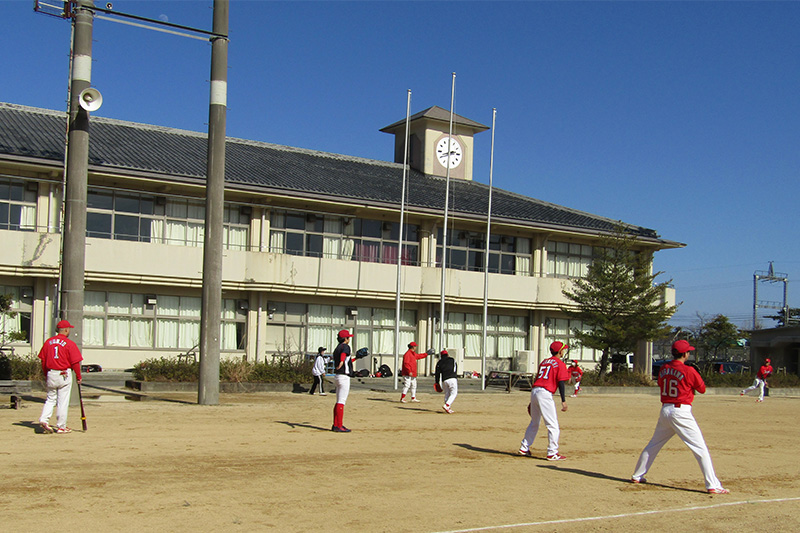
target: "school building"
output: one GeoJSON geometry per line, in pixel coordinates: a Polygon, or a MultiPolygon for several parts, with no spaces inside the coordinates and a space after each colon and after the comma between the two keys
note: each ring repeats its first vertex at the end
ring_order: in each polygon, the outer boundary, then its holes
{"type": "MultiPolygon", "coordinates": [[[[227,139],[221,343],[222,356],[261,361],[279,355],[316,352],[317,347],[335,348],[335,332],[346,327],[354,333],[354,348],[368,347],[373,357],[359,361],[359,368],[393,363],[398,262],[401,267],[400,346],[415,340],[422,349],[439,347],[440,320],[444,320],[442,345],[458,358],[461,370],[480,370],[481,364],[488,185],[472,180],[475,136],[489,128],[464,117],[454,116],[453,140],[449,140],[449,112],[436,106],[411,116],[402,246],[400,236],[400,214],[404,165],[234,138],[227,139]],[[450,169],[444,316],[440,316],[442,243],[447,165],[450,169]]],[[[121,370],[145,359],[184,353],[198,344],[200,326],[207,134],[92,116],[88,182],[84,320],[80,326],[85,362],[121,370]]],[[[570,330],[583,325],[567,320],[561,310],[568,303],[561,290],[586,273],[600,236],[613,230],[619,222],[508,191],[493,189],[488,278],[488,369],[532,370],[552,340],[570,341],[570,330]]],[[[29,341],[12,343],[16,353],[36,352],[53,330],[58,312],[66,120],[65,112],[0,103],[0,293],[12,295],[15,317],[6,319],[5,331],[26,331],[29,341]]],[[[684,245],[661,238],[655,230],[629,225],[642,254],[684,245]]],[[[380,130],[394,136],[394,150],[387,136],[387,151],[399,162],[404,158],[405,118],[380,130]]],[[[601,355],[587,348],[569,352],[591,369],[601,355]]],[[[419,362],[423,374],[432,372],[435,357],[419,362]]],[[[665,289],[664,300],[674,304],[674,289],[665,289]]]]}

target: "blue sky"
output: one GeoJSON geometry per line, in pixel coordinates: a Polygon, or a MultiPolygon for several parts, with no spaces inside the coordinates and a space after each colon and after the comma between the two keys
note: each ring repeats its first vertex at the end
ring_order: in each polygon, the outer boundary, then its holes
{"type": "MultiPolygon", "coordinates": [[[[449,109],[451,72],[457,72],[455,112],[489,126],[496,107],[494,185],[539,199],[657,230],[663,238],[688,244],[685,249],[661,251],[655,256],[661,282],[672,278],[681,306],[671,323],[686,326],[722,313],[742,327],[752,324],[753,274],[773,261],[775,270],[789,275],[789,305],[800,307],[794,282],[800,280],[800,250],[797,245],[800,180],[800,2],[278,2],[231,0],[227,135],[382,160],[393,158],[393,137],[377,130],[405,117],[407,89],[412,91],[412,114],[435,104],[449,109]]],[[[94,115],[206,132],[211,44],[98,19],[94,23],[93,85],[103,92],[104,104],[94,115]]],[[[30,0],[0,1],[6,41],[20,43],[3,57],[0,101],[53,109],[66,108],[70,23],[34,12],[30,0]]],[[[211,30],[212,1],[119,1],[113,1],[113,10],[211,30]]],[[[488,183],[491,131],[476,135],[474,179],[488,183]]],[[[760,284],[759,300],[782,300],[782,284],[760,284]]]]}

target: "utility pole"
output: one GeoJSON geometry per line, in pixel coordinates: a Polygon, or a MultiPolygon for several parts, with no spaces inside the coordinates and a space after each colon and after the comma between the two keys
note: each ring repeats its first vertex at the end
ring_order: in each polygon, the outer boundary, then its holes
{"type": "Polygon", "coordinates": [[[84,295],[86,224],[86,215],[88,180],[89,132],[89,112],[80,105],[81,93],[91,85],[92,41],[94,11],[92,0],[78,0],[73,10],[73,42],[68,125],[68,136],[65,187],[65,207],[63,235],[61,302],[60,316],[76,327],[71,338],[82,348],[82,332],[84,295]]]}
{"type": "Polygon", "coordinates": [[[200,361],[198,391],[198,403],[202,405],[217,405],[219,401],[219,378],[222,271],[225,159],[227,83],[227,69],[229,0],[214,0],[211,70],[208,144],[205,231],[203,263],[203,289],[200,341],[200,361]]]}

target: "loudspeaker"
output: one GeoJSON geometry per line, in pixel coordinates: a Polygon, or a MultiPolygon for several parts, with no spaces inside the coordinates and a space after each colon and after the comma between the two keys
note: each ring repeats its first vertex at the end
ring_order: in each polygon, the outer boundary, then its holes
{"type": "Polygon", "coordinates": [[[79,98],[79,105],[85,110],[89,112],[95,111],[101,107],[103,100],[101,93],[97,89],[91,88],[87,88],[80,93],[79,98]]]}

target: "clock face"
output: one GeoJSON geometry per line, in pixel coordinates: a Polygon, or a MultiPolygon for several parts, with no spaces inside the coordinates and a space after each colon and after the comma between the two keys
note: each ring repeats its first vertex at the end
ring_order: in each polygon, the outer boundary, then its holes
{"type": "Polygon", "coordinates": [[[438,141],[436,148],[436,153],[438,160],[443,167],[448,168],[448,162],[450,169],[456,168],[461,162],[463,154],[461,144],[453,137],[448,137],[446,136],[438,141]]]}

